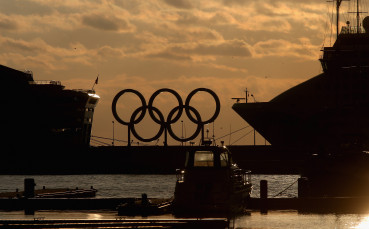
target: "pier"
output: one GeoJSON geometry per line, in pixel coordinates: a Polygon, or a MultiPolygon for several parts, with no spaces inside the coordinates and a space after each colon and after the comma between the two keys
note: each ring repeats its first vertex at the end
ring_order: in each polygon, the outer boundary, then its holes
{"type": "Polygon", "coordinates": [[[309,197],[305,198],[269,198],[265,199],[259,198],[250,198],[248,209],[253,210],[259,210],[265,213],[270,210],[296,210],[301,213],[317,213],[321,214],[326,213],[349,214],[369,213],[369,197],[309,197]]]}
{"type": "MultiPolygon", "coordinates": [[[[176,218],[170,211],[161,215],[152,215],[144,216],[139,213],[135,215],[119,215],[116,207],[124,203],[142,202],[142,198],[30,198],[0,198],[0,211],[12,216],[17,215],[21,215],[15,220],[8,219],[4,220],[0,220],[0,228],[84,228],[88,227],[101,228],[107,227],[128,228],[229,228],[230,221],[225,218],[209,218],[203,219],[185,218],[176,218]],[[87,215],[96,215],[96,218],[87,218],[87,215]],[[82,218],[81,219],[81,214],[85,214],[82,218]]],[[[249,198],[245,214],[239,216],[246,222],[250,216],[254,219],[263,220],[257,217],[260,216],[263,218],[267,215],[273,216],[287,212],[292,217],[298,218],[305,217],[307,212],[309,216],[319,214],[327,214],[331,215],[340,214],[369,214],[369,197],[317,197],[305,196],[307,192],[301,191],[304,183],[304,178],[299,183],[299,196],[295,198],[268,198],[276,195],[268,195],[268,182],[261,180],[260,198],[249,198]],[[299,216],[302,212],[303,216],[299,216]]],[[[148,198],[153,203],[164,201],[168,201],[169,199],[148,198]]]]}
{"type": "MultiPolygon", "coordinates": [[[[34,190],[34,180],[28,177],[25,181],[25,191],[16,193],[23,193],[23,195],[3,195],[0,199],[0,210],[11,211],[23,211],[27,215],[33,215],[35,211],[44,210],[103,210],[118,211],[119,207],[125,204],[132,204],[134,203],[139,205],[143,202],[145,197],[145,202],[160,205],[160,203],[171,203],[171,199],[159,198],[147,198],[147,194],[143,194],[141,198],[80,198],[85,196],[75,196],[71,199],[68,195],[64,197],[59,195],[43,197],[34,194],[41,190],[34,190]],[[33,193],[33,196],[26,193],[33,193]]],[[[305,178],[300,178],[297,180],[298,188],[298,197],[292,198],[268,198],[268,180],[260,180],[260,198],[248,198],[246,209],[251,210],[259,210],[266,213],[269,210],[296,210],[300,212],[323,213],[369,213],[369,196],[311,196],[309,193],[308,180],[305,178]]],[[[160,214],[171,214],[170,207],[169,210],[160,214]]],[[[140,215],[140,211],[134,214],[140,215]]],[[[96,191],[94,188],[90,190],[96,191]]]]}
{"type": "MultiPolygon", "coordinates": [[[[369,213],[369,197],[307,197],[303,198],[250,198],[247,206],[247,210],[256,210],[267,213],[270,210],[296,210],[302,213],[345,213],[349,214],[362,213],[369,213]]],[[[33,215],[33,212],[41,210],[104,210],[117,211],[117,206],[124,203],[129,203],[135,201],[140,201],[140,198],[58,198],[49,198],[47,199],[32,198],[28,199],[0,199],[0,210],[11,211],[25,211],[25,214],[33,215]]],[[[167,201],[163,199],[149,199],[152,201],[167,201]]]]}
{"type": "Polygon", "coordinates": [[[25,228],[29,229],[34,228],[179,228],[177,229],[186,228],[199,228],[197,229],[207,228],[222,229],[229,228],[229,221],[226,219],[127,219],[105,220],[50,220],[37,219],[33,220],[0,220],[0,229],[7,229],[14,228],[21,229],[25,228]]]}

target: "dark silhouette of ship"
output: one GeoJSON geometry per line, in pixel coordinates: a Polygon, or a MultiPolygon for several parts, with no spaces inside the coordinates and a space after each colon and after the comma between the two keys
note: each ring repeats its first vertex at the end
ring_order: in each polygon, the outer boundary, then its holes
{"type": "Polygon", "coordinates": [[[49,155],[49,157],[54,153],[59,152],[58,149],[69,149],[89,146],[90,140],[94,109],[99,101],[99,97],[94,90],[87,90],[77,89],[71,90],[62,85],[60,81],[46,80],[38,81],[34,80],[32,71],[20,71],[1,65],[0,64],[1,86],[3,94],[0,99],[2,107],[0,117],[2,122],[1,129],[2,133],[1,137],[2,157],[8,161],[15,160],[17,156],[24,159],[25,155],[34,155],[34,157],[49,155]]]}
{"type": "MultiPolygon", "coordinates": [[[[359,9],[357,9],[357,26],[350,26],[349,21],[341,30],[338,35],[338,21],[337,25],[337,39],[332,47],[324,47],[320,61],[324,72],[280,94],[268,102],[242,103],[236,102],[232,108],[270,143],[274,146],[281,147],[300,148],[300,152],[304,151],[321,154],[338,153],[367,150],[369,146],[369,26],[369,17],[364,18],[362,28],[359,23],[359,9]]],[[[337,0],[337,22],[338,18],[341,0],[337,0]]]]}

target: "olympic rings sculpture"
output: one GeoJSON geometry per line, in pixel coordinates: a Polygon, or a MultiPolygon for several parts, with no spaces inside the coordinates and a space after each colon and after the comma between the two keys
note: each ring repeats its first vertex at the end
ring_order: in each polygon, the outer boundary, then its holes
{"type": "MultiPolygon", "coordinates": [[[[150,142],[159,138],[163,134],[164,130],[166,135],[167,131],[171,137],[177,141],[184,142],[195,139],[203,129],[204,125],[213,122],[218,116],[220,112],[220,101],[217,95],[212,90],[205,88],[198,88],[192,91],[187,97],[184,104],[182,99],[176,91],[168,88],[162,88],[153,93],[149,100],[148,105],[145,99],[141,93],[133,89],[125,89],[119,92],[114,98],[112,104],[112,112],[115,119],[123,125],[128,126],[128,136],[130,140],[130,131],[139,140],[145,142],[150,142]],[[190,101],[195,94],[200,91],[209,93],[213,97],[216,104],[216,108],[212,117],[205,121],[202,121],[201,115],[199,113],[194,107],[190,106],[190,101]],[[142,106],[136,109],[132,114],[129,121],[122,120],[117,113],[117,103],[121,96],[126,93],[132,93],[138,96],[142,104],[142,106]],[[171,125],[179,120],[183,113],[184,109],[189,120],[198,125],[195,131],[190,137],[184,138],[179,138],[173,131],[171,125]],[[167,92],[173,95],[178,100],[178,105],[171,110],[165,120],[165,118],[161,111],[153,105],[155,99],[161,92],[167,92]],[[154,122],[160,125],[160,129],[156,135],[150,138],[144,138],[139,135],[135,129],[135,125],[142,121],[145,116],[147,111],[154,122]],[[190,113],[194,113],[195,117],[190,113]],[[177,115],[173,115],[177,112],[177,115]],[[154,116],[156,112],[157,116],[154,116]]],[[[166,136],[165,137],[165,145],[166,143],[166,136]]]]}

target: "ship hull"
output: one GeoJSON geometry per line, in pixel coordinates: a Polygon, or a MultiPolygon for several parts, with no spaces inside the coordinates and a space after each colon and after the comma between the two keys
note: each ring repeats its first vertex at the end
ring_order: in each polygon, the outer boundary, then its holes
{"type": "Polygon", "coordinates": [[[367,150],[369,146],[369,120],[367,117],[369,110],[369,75],[366,69],[346,69],[348,70],[321,74],[290,89],[276,97],[269,102],[261,103],[235,103],[232,108],[247,122],[252,126],[273,145],[289,147],[302,147],[308,151],[333,153],[331,152],[354,150],[367,150]]]}

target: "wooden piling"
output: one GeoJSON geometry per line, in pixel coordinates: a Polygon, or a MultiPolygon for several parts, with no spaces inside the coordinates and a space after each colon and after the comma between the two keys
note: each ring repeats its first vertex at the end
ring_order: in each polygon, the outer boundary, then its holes
{"type": "Polygon", "coordinates": [[[25,196],[24,211],[25,215],[34,215],[35,211],[34,207],[32,203],[33,202],[28,201],[28,198],[33,198],[35,195],[35,186],[36,186],[35,182],[33,178],[25,178],[24,181],[24,198],[25,196]]]}
{"type": "Polygon", "coordinates": [[[24,197],[27,198],[33,198],[35,194],[35,186],[36,186],[35,182],[33,178],[25,178],[24,181],[24,197]]]}
{"type": "Polygon", "coordinates": [[[268,194],[268,184],[267,180],[260,180],[260,212],[266,214],[268,210],[267,202],[268,194]]]}
{"type": "Polygon", "coordinates": [[[305,198],[309,196],[309,190],[308,179],[306,177],[302,177],[298,179],[298,198],[305,198]]]}
{"type": "Polygon", "coordinates": [[[267,180],[260,180],[260,197],[261,199],[265,199],[268,198],[268,184],[267,180]]]}

